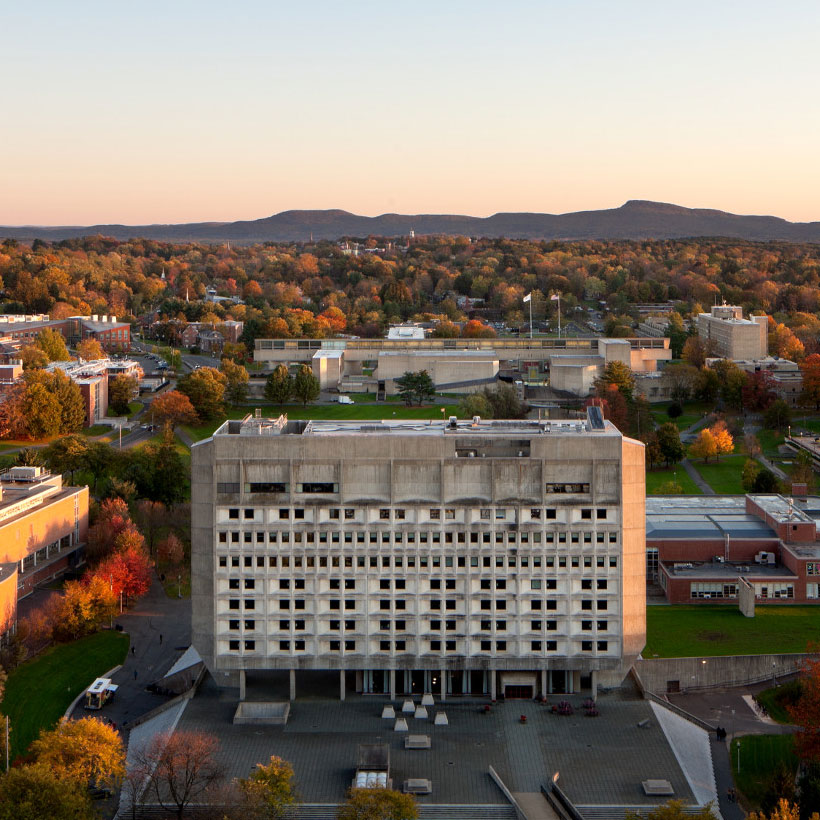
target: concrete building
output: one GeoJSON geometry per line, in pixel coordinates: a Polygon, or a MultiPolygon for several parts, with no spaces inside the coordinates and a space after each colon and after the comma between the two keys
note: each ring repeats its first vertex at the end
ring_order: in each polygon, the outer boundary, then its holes
{"type": "Polygon", "coordinates": [[[296,697],[297,677],[338,669],[341,697],[347,689],[370,693],[531,697],[538,694],[586,691],[620,683],[645,641],[644,445],[624,437],[593,409],[585,422],[490,421],[292,422],[285,418],[229,421],[192,449],[192,581],[193,643],[219,686],[239,686],[242,698],[247,677],[266,670],[290,670],[291,698],[296,697]]]}
{"type": "Polygon", "coordinates": [[[724,304],[712,306],[710,314],[702,313],[697,316],[697,326],[699,337],[705,342],[710,344],[715,355],[735,360],[742,359],[760,359],[767,356],[768,346],[768,317],[764,315],[743,319],[741,307],[724,304]]]}
{"type": "Polygon", "coordinates": [[[52,474],[39,467],[13,467],[0,473],[0,636],[15,624],[17,600],[31,593],[36,585],[52,579],[68,568],[76,566],[82,562],[82,548],[86,540],[88,527],[88,487],[63,487],[61,476],[52,474]]]}
{"type": "Polygon", "coordinates": [[[757,604],[820,603],[820,544],[817,533],[820,516],[820,499],[814,498],[799,503],[775,494],[754,494],[743,496],[660,496],[647,498],[646,506],[647,580],[657,582],[671,603],[736,603],[744,581],[748,585],[757,604]]]}

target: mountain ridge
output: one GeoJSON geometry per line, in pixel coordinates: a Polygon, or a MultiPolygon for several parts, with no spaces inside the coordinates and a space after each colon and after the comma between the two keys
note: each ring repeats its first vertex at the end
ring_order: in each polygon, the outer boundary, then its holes
{"type": "Polygon", "coordinates": [[[342,209],[288,210],[255,220],[140,225],[104,224],[88,226],[0,226],[0,238],[59,240],[94,235],[103,235],[122,240],[141,238],[175,242],[216,242],[233,241],[245,244],[268,241],[336,240],[343,237],[388,236],[407,236],[412,229],[417,234],[467,235],[479,237],[548,240],[610,240],[673,239],[716,237],[756,241],[820,242],[820,222],[799,223],[768,215],[739,215],[715,209],[693,208],[647,200],[629,200],[618,208],[553,214],[533,212],[499,212],[485,218],[456,214],[409,214],[387,213],[372,217],[358,215],[342,209]]]}

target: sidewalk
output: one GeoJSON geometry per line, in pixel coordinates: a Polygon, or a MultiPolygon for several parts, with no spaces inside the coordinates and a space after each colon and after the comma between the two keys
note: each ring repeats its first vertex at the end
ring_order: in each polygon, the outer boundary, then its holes
{"type": "MultiPolygon", "coordinates": [[[[115,697],[99,714],[121,726],[167,701],[166,697],[160,696],[146,690],[146,686],[162,677],[190,644],[191,621],[190,598],[179,599],[167,597],[158,579],[154,578],[149,592],[133,609],[116,619],[130,636],[130,647],[124,664],[111,678],[120,687],[115,697]]],[[[81,701],[75,709],[74,718],[85,715],[81,701]]]]}
{"type": "Polygon", "coordinates": [[[691,463],[688,458],[684,458],[680,463],[684,468],[689,476],[699,488],[704,495],[714,495],[716,494],[712,487],[706,483],[691,463]]]}

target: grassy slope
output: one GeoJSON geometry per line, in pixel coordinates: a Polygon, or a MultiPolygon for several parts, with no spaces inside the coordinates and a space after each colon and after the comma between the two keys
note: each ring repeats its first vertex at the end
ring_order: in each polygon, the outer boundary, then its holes
{"type": "Polygon", "coordinates": [[[743,794],[751,805],[757,807],[767,790],[769,780],[778,763],[783,763],[792,771],[797,772],[798,761],[793,751],[791,735],[748,735],[732,741],[731,748],[732,771],[739,792],[743,794]],[[740,745],[740,771],[738,771],[738,745],[740,745]]]}
{"type": "Polygon", "coordinates": [[[11,729],[11,759],[25,753],[32,741],[38,736],[41,729],[53,727],[73,700],[98,677],[124,660],[129,644],[129,636],[113,631],[103,631],[69,644],[62,644],[52,648],[36,658],[20,666],[9,674],[2,711],[9,716],[11,729]]]}
{"type": "Polygon", "coordinates": [[[651,606],[647,608],[647,642],[643,654],[644,658],[661,657],[687,657],[779,653],[805,653],[809,641],[815,641],[820,627],[820,609],[811,606],[767,605],[757,607],[755,618],[746,619],[734,605],[700,605],[651,606]]]}
{"type": "Polygon", "coordinates": [[[701,494],[699,489],[689,476],[684,468],[680,465],[676,468],[647,470],[646,475],[646,491],[647,495],[658,494],[660,486],[668,482],[674,481],[682,487],[685,494],[690,494],[697,495],[701,494]]]}
{"type": "Polygon", "coordinates": [[[712,461],[705,463],[698,461],[691,462],[703,479],[714,489],[717,494],[745,494],[741,481],[743,465],[749,456],[741,454],[734,454],[720,457],[718,462],[712,461]]]}

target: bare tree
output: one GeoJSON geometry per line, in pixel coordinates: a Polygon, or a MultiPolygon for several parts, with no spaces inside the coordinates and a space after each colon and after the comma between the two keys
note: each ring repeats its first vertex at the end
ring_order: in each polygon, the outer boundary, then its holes
{"type": "Polygon", "coordinates": [[[218,739],[208,733],[192,731],[178,731],[158,735],[142,750],[135,755],[135,765],[153,773],[149,787],[160,806],[182,820],[189,805],[213,790],[224,777],[223,768],[216,758],[218,739]]]}

